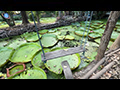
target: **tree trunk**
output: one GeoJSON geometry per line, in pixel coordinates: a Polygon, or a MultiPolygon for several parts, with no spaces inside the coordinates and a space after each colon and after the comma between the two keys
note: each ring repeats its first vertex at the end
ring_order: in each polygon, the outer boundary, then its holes
{"type": "Polygon", "coordinates": [[[95,60],[99,60],[98,61],[104,57],[104,54],[106,50],[108,44],[111,37],[111,35],[115,26],[119,16],[120,16],[120,11],[111,11],[107,21],[106,27],[102,37],[100,41],[100,43],[97,55],[95,60]]]}
{"type": "Polygon", "coordinates": [[[37,20],[38,24],[40,24],[40,20],[38,11],[36,11],[37,20]]]}
{"type": "Polygon", "coordinates": [[[27,16],[25,11],[21,11],[22,20],[22,24],[27,25],[25,24],[29,23],[27,16]]]}
{"type": "Polygon", "coordinates": [[[9,26],[9,27],[13,27],[12,26],[10,22],[11,21],[6,19],[0,14],[3,19],[9,26]]]}
{"type": "Polygon", "coordinates": [[[13,27],[15,24],[13,16],[13,13],[11,12],[7,13],[9,14],[11,18],[10,21],[14,22],[12,24],[13,27]]]}
{"type": "Polygon", "coordinates": [[[109,49],[111,50],[116,49],[120,47],[120,35],[119,35],[112,45],[111,45],[109,49]]]}

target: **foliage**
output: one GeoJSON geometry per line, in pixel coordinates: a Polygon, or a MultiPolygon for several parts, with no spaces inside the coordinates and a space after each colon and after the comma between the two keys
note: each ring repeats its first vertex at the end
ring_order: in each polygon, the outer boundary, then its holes
{"type": "MultiPolygon", "coordinates": [[[[71,54],[73,55],[69,55],[57,58],[49,60],[45,63],[45,66],[52,72],[56,73],[57,74],[61,74],[63,69],[62,70],[61,62],[67,60],[69,64],[71,69],[73,70],[79,66],[80,62],[80,55],[78,54],[71,54]]],[[[60,50],[62,48],[56,48],[51,51],[57,50],[60,50]]],[[[64,50],[68,50],[66,48],[66,46],[64,50]]]]}
{"type": "Polygon", "coordinates": [[[0,67],[1,67],[7,63],[8,62],[12,52],[13,52],[13,48],[7,47],[0,47],[0,67]]]}
{"type": "Polygon", "coordinates": [[[58,41],[57,36],[53,34],[46,34],[42,35],[41,41],[44,48],[45,47],[51,47],[55,45],[58,41]]]}
{"type": "MultiPolygon", "coordinates": [[[[45,69],[44,63],[42,62],[41,58],[42,50],[41,50],[37,52],[33,57],[31,61],[32,65],[35,67],[36,67],[40,68],[45,69]]],[[[46,48],[44,50],[45,54],[46,52],[50,52],[50,49],[46,48]]]]}
{"type": "Polygon", "coordinates": [[[47,76],[45,72],[40,68],[33,67],[34,68],[29,70],[22,72],[24,73],[19,74],[21,75],[19,76],[14,77],[14,79],[47,79],[47,76]]]}
{"type": "Polygon", "coordinates": [[[17,49],[13,52],[11,58],[10,56],[10,61],[13,62],[27,62],[31,61],[32,58],[35,53],[41,49],[41,48],[38,44],[32,43],[26,43],[21,45],[17,48],[15,48],[17,49]]]}

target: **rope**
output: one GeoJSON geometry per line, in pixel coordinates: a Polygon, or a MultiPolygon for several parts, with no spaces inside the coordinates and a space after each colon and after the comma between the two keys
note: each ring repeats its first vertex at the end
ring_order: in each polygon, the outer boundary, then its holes
{"type": "MultiPolygon", "coordinates": [[[[86,35],[85,42],[83,48],[83,50],[85,49],[86,42],[88,38],[88,34],[89,30],[92,17],[93,13],[93,10],[91,13],[90,20],[87,32],[87,37],[86,35]]],[[[83,53],[84,56],[85,52],[84,50],[83,53]]]]}
{"type": "MultiPolygon", "coordinates": [[[[31,10],[33,20],[35,25],[36,31],[39,39],[40,45],[41,46],[44,59],[46,59],[45,56],[45,55],[42,44],[40,38],[39,34],[36,23],[35,22],[34,16],[32,11],[31,10]]],[[[46,63],[45,61],[44,63],[46,63]]]]}
{"type": "MultiPolygon", "coordinates": [[[[85,25],[82,38],[80,45],[81,48],[83,42],[84,34],[86,30],[86,25],[88,20],[88,16],[87,18],[85,24],[85,25]]],[[[88,14],[87,17],[89,14],[90,10],[89,12],[88,10],[88,14]]]]}

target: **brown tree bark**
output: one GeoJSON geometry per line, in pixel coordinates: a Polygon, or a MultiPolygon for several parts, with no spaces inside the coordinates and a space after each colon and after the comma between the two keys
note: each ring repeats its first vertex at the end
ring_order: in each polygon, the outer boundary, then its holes
{"type": "Polygon", "coordinates": [[[111,50],[116,49],[120,47],[120,35],[119,35],[112,45],[111,45],[109,49],[111,50]]]}
{"type": "Polygon", "coordinates": [[[25,24],[29,23],[27,16],[25,11],[21,11],[22,20],[22,24],[27,25],[25,24]]]}
{"type": "Polygon", "coordinates": [[[120,11],[111,11],[107,21],[106,27],[102,37],[100,41],[100,43],[97,55],[95,59],[95,60],[99,60],[98,61],[104,57],[104,54],[106,50],[108,44],[111,37],[111,35],[115,26],[119,16],[120,16],[120,11]]]}

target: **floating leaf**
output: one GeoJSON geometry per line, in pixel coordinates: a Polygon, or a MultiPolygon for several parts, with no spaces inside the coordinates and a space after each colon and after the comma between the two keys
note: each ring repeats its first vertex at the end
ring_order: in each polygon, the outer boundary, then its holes
{"type": "MultiPolygon", "coordinates": [[[[34,55],[32,60],[31,61],[31,62],[34,67],[38,67],[39,68],[45,69],[45,67],[43,61],[41,59],[42,50],[39,51],[34,55]]],[[[46,52],[50,52],[50,49],[44,49],[45,54],[46,52]]]]}
{"type": "Polygon", "coordinates": [[[119,33],[115,31],[114,30],[111,36],[111,40],[114,41],[119,35],[119,33]]]}
{"type": "Polygon", "coordinates": [[[3,47],[7,45],[8,43],[8,41],[0,41],[0,47],[3,47]]]}
{"type": "Polygon", "coordinates": [[[90,38],[95,39],[101,37],[102,35],[95,33],[90,33],[89,36],[90,38]]]}
{"type": "Polygon", "coordinates": [[[48,30],[46,29],[42,30],[39,31],[40,34],[44,34],[48,32],[48,30]]]}
{"type": "MultiPolygon", "coordinates": [[[[74,31],[74,32],[76,35],[83,36],[83,31],[77,30],[74,31]]],[[[87,36],[87,32],[84,32],[84,36],[87,36]]]]}
{"type": "Polygon", "coordinates": [[[37,51],[41,50],[41,48],[38,44],[32,43],[27,43],[23,44],[17,48],[16,49],[12,54],[11,58],[10,56],[10,61],[13,62],[27,62],[31,61],[31,60],[33,56],[37,51]]]}
{"type": "Polygon", "coordinates": [[[58,40],[62,40],[66,37],[64,35],[58,36],[60,35],[57,36],[58,40]]]}
{"type": "MultiPolygon", "coordinates": [[[[38,41],[39,40],[38,36],[36,32],[33,32],[29,33],[29,34],[25,36],[25,39],[28,41],[38,41]]],[[[39,36],[41,37],[40,33],[39,36]]]]}
{"type": "Polygon", "coordinates": [[[13,48],[7,47],[0,47],[0,67],[1,67],[7,63],[10,57],[13,50],[13,48]]]}
{"type": "Polygon", "coordinates": [[[24,71],[20,72],[19,71],[20,71],[24,69],[23,65],[18,65],[9,70],[9,74],[12,75],[6,79],[10,79],[14,77],[23,72],[24,71]],[[18,71],[19,73],[17,73],[18,71]]]}
{"type": "MultiPolygon", "coordinates": [[[[49,60],[45,63],[45,66],[52,72],[56,73],[57,74],[61,74],[63,69],[62,70],[61,62],[67,60],[70,66],[71,70],[73,70],[78,67],[81,61],[80,60],[80,56],[77,52],[77,54],[74,54],[61,57],[49,60]]],[[[57,49],[53,49],[56,50],[60,50],[60,48],[55,48],[57,49]]],[[[65,49],[67,48],[62,48],[65,49]]]]}
{"type": "Polygon", "coordinates": [[[45,72],[40,68],[33,67],[35,68],[28,70],[27,71],[20,74],[21,75],[14,78],[15,79],[47,79],[47,76],[45,72]]]}
{"type": "Polygon", "coordinates": [[[66,35],[65,38],[67,40],[73,40],[74,38],[74,37],[70,35],[66,35]]]}
{"type": "Polygon", "coordinates": [[[12,41],[8,46],[11,47],[15,49],[21,45],[27,42],[26,41],[26,40],[19,38],[17,39],[12,41]]]}
{"type": "Polygon", "coordinates": [[[45,47],[50,47],[55,45],[58,41],[56,35],[52,34],[46,34],[42,35],[41,41],[44,48],[45,47]]]}

